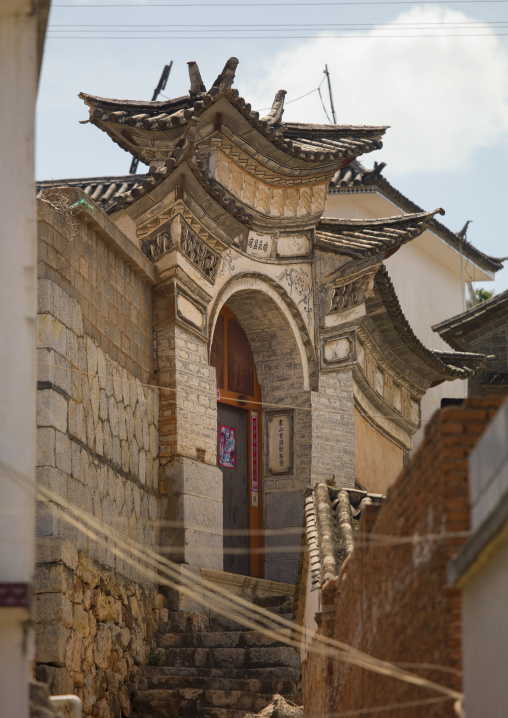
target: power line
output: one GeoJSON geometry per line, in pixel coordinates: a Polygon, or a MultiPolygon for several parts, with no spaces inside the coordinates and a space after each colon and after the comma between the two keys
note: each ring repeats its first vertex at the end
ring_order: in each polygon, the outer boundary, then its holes
{"type": "Polygon", "coordinates": [[[462,705],[463,693],[410,672],[389,661],[376,658],[345,643],[308,630],[272,613],[263,607],[255,605],[223,589],[219,592],[214,584],[201,576],[197,577],[183,564],[175,564],[148,547],[141,546],[121,533],[42,485],[35,486],[34,479],[15,469],[0,458],[0,468],[12,480],[44,503],[50,503],[58,516],[86,536],[103,545],[115,556],[126,562],[151,580],[175,590],[198,601],[204,606],[249,628],[296,648],[300,648],[300,640],[313,638],[313,643],[307,646],[308,651],[327,656],[385,676],[394,678],[419,687],[433,690],[455,701],[457,716],[462,705]]]}
{"type": "MultiPolygon", "coordinates": [[[[288,7],[300,6],[309,7],[309,2],[251,2],[243,3],[239,2],[223,3],[198,3],[189,2],[185,3],[159,3],[149,4],[145,3],[81,5],[71,4],[61,4],[52,6],[58,8],[76,8],[89,10],[91,8],[121,8],[138,7],[142,8],[153,7],[203,7],[207,8],[222,7],[259,7],[266,6],[271,7],[275,6],[288,7]]],[[[434,5],[436,0],[419,0],[419,2],[414,2],[414,0],[382,0],[378,1],[370,0],[342,0],[344,1],[326,2],[312,2],[312,6],[351,6],[364,5],[373,6],[396,5],[434,5]]],[[[447,0],[447,4],[505,4],[508,0],[447,0]]]]}
{"type": "Polygon", "coordinates": [[[492,39],[496,37],[508,36],[508,33],[490,33],[481,34],[463,34],[405,35],[289,35],[268,35],[264,36],[260,35],[252,35],[248,36],[238,35],[216,36],[178,36],[174,35],[154,36],[139,36],[133,35],[121,37],[119,36],[85,36],[47,35],[47,39],[80,39],[93,40],[97,39],[120,40],[157,40],[161,39],[182,40],[269,40],[279,39],[281,40],[288,39],[330,39],[339,40],[362,39],[416,39],[425,38],[429,39],[454,38],[458,39],[467,38],[483,38],[492,39]]]}
{"type": "Polygon", "coordinates": [[[50,25],[48,29],[56,27],[69,28],[95,28],[99,27],[112,28],[204,28],[219,28],[223,29],[230,28],[247,28],[251,29],[274,28],[347,28],[400,28],[411,29],[430,28],[435,29],[444,28],[457,29],[473,27],[479,28],[492,25],[508,26],[508,20],[501,21],[479,21],[445,22],[378,23],[285,23],[281,24],[273,23],[258,23],[254,24],[244,23],[227,24],[222,23],[212,24],[193,24],[189,23],[178,24],[174,23],[168,24],[121,24],[117,23],[65,24],[59,23],[50,25]]]}

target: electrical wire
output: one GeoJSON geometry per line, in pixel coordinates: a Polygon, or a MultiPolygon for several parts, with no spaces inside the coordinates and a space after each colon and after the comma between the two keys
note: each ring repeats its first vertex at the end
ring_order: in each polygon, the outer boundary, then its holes
{"type": "Polygon", "coordinates": [[[254,605],[242,598],[226,592],[217,593],[217,586],[202,577],[198,578],[182,564],[177,565],[148,548],[141,549],[138,544],[79,508],[46,487],[40,485],[36,487],[34,481],[0,459],[0,467],[12,480],[30,493],[35,493],[42,501],[52,503],[55,513],[72,526],[93,540],[101,542],[115,555],[155,582],[170,587],[187,596],[199,601],[202,605],[247,627],[259,631],[268,637],[296,648],[300,648],[300,642],[281,629],[287,628],[295,635],[314,639],[308,650],[321,656],[327,655],[341,661],[436,692],[453,700],[461,708],[463,697],[462,693],[441,684],[428,680],[399,667],[395,664],[370,656],[347,644],[307,630],[259,606],[254,605]],[[254,615],[261,621],[253,620],[254,615]]]}
{"type": "MultiPolygon", "coordinates": [[[[53,5],[54,8],[92,9],[97,8],[130,8],[138,7],[142,8],[157,7],[202,7],[206,8],[223,7],[282,7],[293,7],[302,6],[308,8],[310,2],[233,2],[225,3],[221,2],[201,3],[190,2],[178,3],[145,3],[113,4],[108,3],[79,5],[75,4],[63,4],[53,5]]],[[[414,0],[342,0],[326,2],[312,0],[312,6],[351,6],[366,5],[370,6],[401,5],[435,5],[435,0],[419,0],[415,4],[414,0]]],[[[506,4],[508,0],[447,0],[447,4],[506,4]]]]}
{"type": "Polygon", "coordinates": [[[482,38],[491,39],[508,36],[508,33],[496,33],[491,32],[483,34],[465,34],[403,35],[316,35],[254,35],[231,35],[223,36],[219,35],[207,36],[178,36],[174,35],[144,36],[99,36],[77,35],[52,35],[48,33],[47,39],[74,39],[95,40],[99,39],[116,40],[165,40],[169,39],[176,40],[278,40],[291,39],[332,39],[337,40],[376,39],[430,39],[453,38],[457,39],[466,38],[482,38]]]}
{"type": "MultiPolygon", "coordinates": [[[[64,371],[74,372],[91,377],[108,381],[119,382],[134,385],[164,392],[174,393],[179,399],[184,390],[173,387],[168,387],[161,385],[144,383],[138,380],[121,379],[120,377],[115,378],[103,375],[95,374],[69,366],[62,366],[47,362],[37,361],[38,365],[64,371]]],[[[332,407],[315,405],[305,406],[294,404],[260,401],[248,399],[249,404],[261,407],[267,407],[272,410],[277,409],[317,412],[322,411],[328,414],[335,414],[341,416],[355,416],[355,412],[345,409],[336,409],[332,407]]],[[[195,390],[185,392],[193,397],[199,396],[213,398],[217,400],[217,396],[216,392],[210,391],[205,391],[196,387],[195,390]]],[[[179,370],[180,376],[187,376],[196,379],[200,379],[191,373],[179,370]]],[[[393,413],[393,417],[400,419],[405,418],[394,409],[386,408],[393,413]]],[[[389,418],[384,414],[369,413],[369,416],[376,417],[389,418]]],[[[420,421],[429,423],[433,419],[425,419],[421,418],[420,421]]],[[[337,446],[334,444],[321,444],[324,446],[337,446]]],[[[242,404],[242,400],[238,399],[239,406],[242,404]]]]}

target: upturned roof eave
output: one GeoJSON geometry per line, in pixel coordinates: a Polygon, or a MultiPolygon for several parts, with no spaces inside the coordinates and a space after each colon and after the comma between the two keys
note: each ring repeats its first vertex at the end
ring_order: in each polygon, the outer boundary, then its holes
{"type": "MultiPolygon", "coordinates": [[[[345,184],[330,182],[329,194],[343,194],[361,191],[377,191],[398,206],[409,212],[421,212],[422,208],[394,187],[380,172],[385,165],[384,163],[372,170],[368,170],[356,159],[348,168],[356,178],[352,181],[345,184]]],[[[502,262],[498,259],[484,253],[466,240],[462,240],[459,236],[435,218],[430,228],[444,241],[458,251],[462,251],[464,255],[474,262],[482,269],[487,272],[496,272],[502,269],[502,262]]]]}
{"type": "Polygon", "coordinates": [[[484,368],[486,357],[481,354],[476,355],[460,352],[445,352],[441,358],[439,351],[434,351],[424,346],[415,334],[403,313],[394,288],[385,266],[381,265],[376,274],[374,296],[366,300],[366,311],[368,319],[377,330],[384,344],[398,361],[409,362],[409,366],[416,360],[418,370],[430,386],[443,380],[465,379],[474,376],[484,368]]]}

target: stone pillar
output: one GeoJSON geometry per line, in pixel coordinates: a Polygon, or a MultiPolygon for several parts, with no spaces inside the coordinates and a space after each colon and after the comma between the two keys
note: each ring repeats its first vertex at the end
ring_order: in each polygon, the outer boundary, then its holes
{"type": "Polygon", "coordinates": [[[160,410],[160,456],[162,476],[169,499],[168,526],[163,535],[162,546],[170,558],[193,566],[223,569],[222,474],[216,465],[217,421],[215,370],[209,366],[206,334],[204,330],[204,306],[194,297],[185,292],[177,281],[171,281],[155,289],[156,357],[159,385],[166,388],[161,389],[160,410]]]}
{"type": "Polygon", "coordinates": [[[353,386],[352,369],[349,368],[321,374],[319,392],[312,393],[312,484],[334,480],[338,486],[355,487],[355,439],[353,386]]]}

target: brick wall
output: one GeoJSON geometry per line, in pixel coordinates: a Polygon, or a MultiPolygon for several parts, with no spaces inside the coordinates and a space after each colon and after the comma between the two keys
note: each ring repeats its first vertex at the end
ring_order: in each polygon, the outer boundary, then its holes
{"type": "MultiPolygon", "coordinates": [[[[373,540],[357,545],[351,557],[346,561],[338,578],[329,582],[323,590],[323,632],[378,658],[395,662],[428,664],[422,667],[411,666],[412,672],[461,691],[461,622],[461,602],[459,589],[447,586],[446,569],[451,558],[467,539],[460,537],[450,538],[391,546],[376,545],[373,540]]],[[[470,523],[468,484],[468,456],[503,400],[493,399],[469,399],[461,406],[447,408],[435,415],[427,427],[425,440],[389,492],[387,499],[375,516],[369,508],[362,517],[358,535],[371,533],[403,537],[468,531],[470,523]]],[[[304,699],[306,715],[313,716],[436,698],[435,692],[345,664],[311,656],[304,664],[304,699]],[[328,675],[327,681],[318,681],[319,675],[328,675]]],[[[400,714],[410,718],[442,718],[455,716],[451,700],[417,707],[406,707],[400,714]]],[[[395,713],[390,710],[375,711],[378,718],[388,718],[395,713]]]]}

